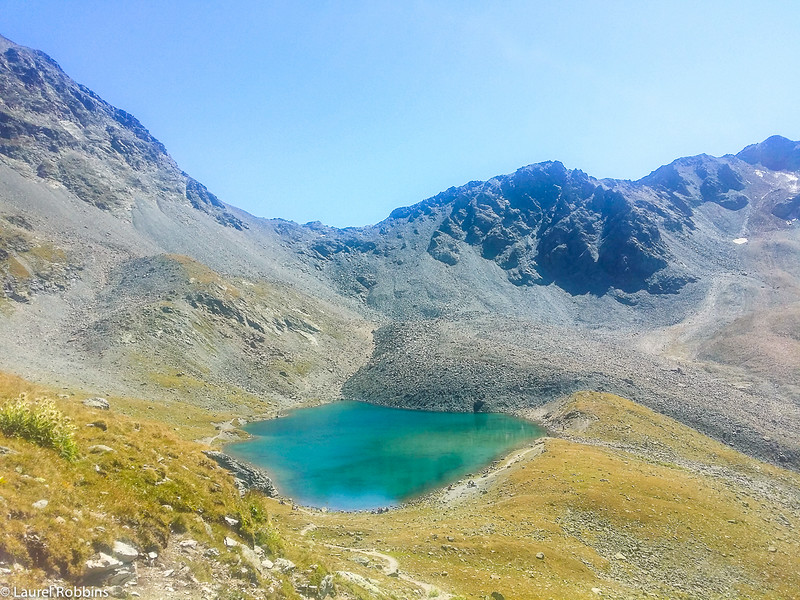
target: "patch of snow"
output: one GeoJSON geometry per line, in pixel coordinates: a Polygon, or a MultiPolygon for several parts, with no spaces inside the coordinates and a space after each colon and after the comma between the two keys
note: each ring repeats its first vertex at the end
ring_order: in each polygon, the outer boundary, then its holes
{"type": "Polygon", "coordinates": [[[791,182],[794,183],[798,181],[798,176],[794,174],[791,173],[781,172],[781,175],[791,182]]]}
{"type": "Polygon", "coordinates": [[[756,175],[763,178],[765,173],[763,171],[756,169],[754,172],[756,175]]]}
{"type": "Polygon", "coordinates": [[[737,245],[745,244],[748,242],[748,238],[737,238],[733,240],[732,240],[734,244],[739,244],[737,245]]]}

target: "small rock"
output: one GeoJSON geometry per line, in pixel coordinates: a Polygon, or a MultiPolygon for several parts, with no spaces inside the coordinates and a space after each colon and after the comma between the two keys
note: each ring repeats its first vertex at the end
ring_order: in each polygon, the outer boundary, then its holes
{"type": "Polygon", "coordinates": [[[618,560],[622,560],[622,561],[626,560],[626,559],[625,555],[619,552],[614,555],[614,559],[618,560]]]}
{"type": "Polygon", "coordinates": [[[274,563],[274,567],[283,573],[287,573],[293,571],[296,567],[294,563],[288,559],[282,558],[277,558],[274,563]]]}
{"type": "Polygon", "coordinates": [[[62,525],[66,523],[66,521],[63,517],[59,516],[54,519],[54,522],[60,525],[62,525]]]}
{"type": "Polygon", "coordinates": [[[777,548],[774,546],[769,546],[768,549],[769,552],[773,553],[777,552],[777,548]]]}
{"type": "Polygon", "coordinates": [[[318,590],[318,597],[321,600],[329,596],[334,596],[335,594],[333,579],[333,575],[329,574],[321,579],[321,581],[318,590]]]}
{"type": "Polygon", "coordinates": [[[100,397],[93,397],[93,398],[84,399],[83,403],[85,406],[102,410],[109,410],[110,406],[108,401],[104,398],[100,397]]]}
{"type": "Polygon", "coordinates": [[[138,556],[138,550],[129,544],[128,544],[118,540],[113,543],[112,550],[114,557],[124,563],[129,563],[135,560],[138,556]]]}
{"type": "Polygon", "coordinates": [[[196,540],[190,539],[185,539],[187,540],[183,540],[179,543],[179,547],[184,548],[194,548],[196,547],[198,543],[196,540]]]}
{"type": "Polygon", "coordinates": [[[220,554],[219,550],[215,548],[208,548],[204,553],[205,556],[210,557],[218,557],[220,554]]]}
{"type": "Polygon", "coordinates": [[[86,424],[89,427],[95,427],[102,430],[103,431],[107,431],[107,425],[105,421],[99,420],[94,422],[86,424]]]}
{"type": "Polygon", "coordinates": [[[267,559],[263,559],[261,563],[262,567],[269,570],[269,569],[273,569],[274,565],[274,564],[271,560],[267,559]]]}
{"type": "Polygon", "coordinates": [[[47,507],[49,503],[47,499],[42,499],[38,501],[37,501],[32,504],[33,508],[38,509],[43,509],[47,507]]]}
{"type": "Polygon", "coordinates": [[[231,527],[235,527],[239,524],[239,520],[226,516],[225,515],[224,519],[227,524],[231,527]]]}
{"type": "Polygon", "coordinates": [[[105,581],[106,585],[113,586],[121,586],[128,584],[135,583],[136,579],[136,575],[135,565],[127,565],[127,566],[116,571],[105,581]]]}
{"type": "Polygon", "coordinates": [[[0,455],[4,455],[13,454],[15,453],[15,451],[7,447],[1,446],[0,447],[0,455]]]}
{"type": "Polygon", "coordinates": [[[224,539],[224,545],[229,548],[231,548],[239,545],[237,541],[231,538],[226,536],[224,539]]]}
{"type": "Polygon", "coordinates": [[[544,560],[545,556],[543,552],[539,552],[536,554],[536,558],[540,560],[544,560]]]}
{"type": "Polygon", "coordinates": [[[105,445],[93,445],[88,448],[89,453],[105,453],[114,452],[113,448],[105,445]]]}
{"type": "Polygon", "coordinates": [[[591,589],[592,593],[593,593],[597,595],[602,595],[602,592],[600,588],[596,588],[596,587],[591,589]]]}
{"type": "Polygon", "coordinates": [[[265,554],[265,550],[260,546],[255,544],[253,549],[255,553],[259,556],[263,556],[265,554]]]}

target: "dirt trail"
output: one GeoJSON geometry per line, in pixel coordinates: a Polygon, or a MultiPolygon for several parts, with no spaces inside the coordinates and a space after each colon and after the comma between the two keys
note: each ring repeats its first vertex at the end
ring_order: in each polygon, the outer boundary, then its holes
{"type": "Polygon", "coordinates": [[[434,585],[416,579],[407,574],[400,571],[398,560],[391,556],[374,550],[366,550],[357,548],[347,547],[329,544],[325,544],[326,547],[334,549],[348,551],[383,560],[386,563],[382,571],[384,575],[391,577],[396,577],[421,589],[426,597],[434,596],[443,600],[448,600],[454,596],[446,592],[434,585]]]}
{"type": "Polygon", "coordinates": [[[436,498],[446,504],[457,503],[486,490],[499,474],[514,464],[520,461],[526,456],[535,451],[537,455],[542,452],[544,448],[544,444],[538,441],[534,445],[513,453],[502,463],[493,467],[485,474],[468,479],[462,480],[450,486],[441,492],[436,498]]]}
{"type": "MultiPolygon", "coordinates": [[[[401,580],[420,588],[424,593],[425,597],[433,595],[443,600],[448,600],[454,596],[446,592],[434,585],[416,579],[407,574],[400,571],[399,566],[399,561],[395,558],[389,555],[377,551],[336,545],[332,544],[323,544],[328,548],[361,554],[367,556],[380,559],[386,563],[382,570],[383,574],[389,577],[396,577],[401,580]]],[[[300,530],[300,536],[304,537],[309,533],[317,528],[316,523],[309,523],[300,530]]],[[[348,572],[341,572],[346,577],[352,574],[348,572]]]]}
{"type": "Polygon", "coordinates": [[[211,446],[213,442],[219,439],[226,441],[231,441],[239,438],[232,432],[236,431],[237,427],[233,425],[233,420],[219,423],[211,423],[218,431],[217,435],[195,440],[196,442],[205,444],[211,446]]]}

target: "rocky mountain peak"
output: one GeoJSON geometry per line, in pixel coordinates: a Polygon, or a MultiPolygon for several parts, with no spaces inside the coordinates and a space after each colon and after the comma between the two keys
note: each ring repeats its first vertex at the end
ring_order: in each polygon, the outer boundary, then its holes
{"type": "Polygon", "coordinates": [[[617,182],[596,180],[579,170],[570,170],[557,160],[524,166],[513,173],[451,189],[417,205],[395,211],[390,218],[412,222],[435,208],[443,213],[443,219],[431,236],[427,251],[433,258],[447,265],[457,265],[464,251],[476,251],[483,258],[494,262],[505,271],[510,282],[518,286],[555,284],[573,294],[603,294],[611,288],[632,292],[644,289],[661,292],[674,291],[687,281],[674,278],[666,287],[663,280],[646,281],[667,264],[668,253],[653,217],[617,189],[617,182]]]}
{"type": "Polygon", "coordinates": [[[760,165],[774,171],[800,171],[800,142],[790,140],[778,135],[774,135],[759,143],[750,145],[746,147],[736,155],[740,159],[752,165],[760,165]]]}
{"type": "Polygon", "coordinates": [[[181,171],[167,153],[165,147],[132,115],[107,103],[92,91],[69,78],[55,61],[44,53],[20,46],[4,38],[0,42],[0,160],[27,176],[33,176],[63,186],[83,201],[101,210],[125,217],[138,202],[162,198],[189,204],[211,216],[224,225],[240,228],[244,224],[200,184],[181,171]]]}

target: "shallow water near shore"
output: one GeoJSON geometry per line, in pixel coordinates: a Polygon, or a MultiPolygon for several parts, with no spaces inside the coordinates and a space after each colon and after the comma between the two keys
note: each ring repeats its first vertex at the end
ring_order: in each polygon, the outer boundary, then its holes
{"type": "Polygon", "coordinates": [[[395,505],[450,483],[467,474],[476,472],[509,451],[543,435],[542,429],[529,421],[503,414],[426,412],[383,407],[362,402],[346,401],[291,412],[287,417],[251,423],[243,428],[254,438],[225,447],[227,453],[261,468],[270,474],[280,493],[301,504],[340,510],[361,510],[395,505]]]}

